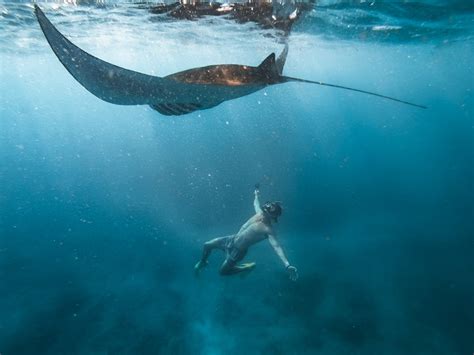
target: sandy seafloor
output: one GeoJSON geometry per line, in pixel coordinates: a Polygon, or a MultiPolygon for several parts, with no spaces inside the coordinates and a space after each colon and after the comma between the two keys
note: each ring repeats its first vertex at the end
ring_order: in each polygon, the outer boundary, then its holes
{"type": "MultiPolygon", "coordinates": [[[[0,354],[472,354],[474,350],[474,270],[473,9],[469,2],[453,4],[371,4],[319,6],[300,20],[289,37],[290,50],[284,73],[291,76],[334,83],[378,92],[427,105],[427,111],[351,92],[297,83],[278,85],[210,109],[179,117],[165,117],[145,106],[117,106],[101,101],[82,88],[59,63],[41,33],[29,2],[0,2],[0,354]],[[263,200],[283,200],[284,213],[277,226],[278,235],[291,263],[298,267],[301,278],[293,283],[266,241],[252,249],[245,260],[258,262],[255,270],[245,278],[218,276],[222,254],[216,253],[199,279],[191,272],[206,239],[234,233],[252,213],[253,185],[260,181],[263,200]]],[[[269,54],[283,50],[281,34],[251,24],[239,25],[226,19],[209,18],[192,22],[169,21],[130,4],[78,6],[39,3],[54,24],[77,45],[102,59],[130,69],[161,76],[189,68],[222,63],[257,65],[269,54]]]]}

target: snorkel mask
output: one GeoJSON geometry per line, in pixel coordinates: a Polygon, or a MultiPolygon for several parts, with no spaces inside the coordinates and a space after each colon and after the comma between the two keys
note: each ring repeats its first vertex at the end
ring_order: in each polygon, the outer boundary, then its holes
{"type": "Polygon", "coordinates": [[[282,212],[281,202],[279,201],[275,201],[277,202],[266,202],[262,207],[262,211],[272,219],[276,222],[278,222],[278,217],[281,216],[282,212]]]}

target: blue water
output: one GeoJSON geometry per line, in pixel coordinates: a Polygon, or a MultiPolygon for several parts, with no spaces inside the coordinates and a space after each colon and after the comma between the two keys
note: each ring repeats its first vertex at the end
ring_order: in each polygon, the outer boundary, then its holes
{"type": "MultiPolygon", "coordinates": [[[[0,354],[472,354],[474,350],[474,94],[474,10],[471,3],[404,3],[320,4],[296,22],[289,39],[290,50],[284,74],[374,91],[429,106],[424,110],[352,92],[294,83],[275,86],[207,110],[179,117],[165,117],[145,106],[117,106],[101,101],[82,88],[61,65],[46,42],[33,15],[31,2],[0,2],[0,354]],[[298,267],[300,279],[292,283],[267,242],[254,246],[245,260],[258,262],[256,268],[247,278],[218,276],[222,254],[211,255],[210,265],[197,280],[191,272],[206,239],[234,233],[252,213],[253,185],[261,183],[262,200],[283,200],[284,212],[277,227],[280,240],[291,263],[298,267]]],[[[103,6],[76,6],[50,2],[40,4],[51,21],[77,45],[100,58],[127,68],[159,76],[194,67],[223,63],[258,65],[269,53],[282,51],[282,34],[251,23],[240,25],[220,17],[180,23],[152,14],[133,4],[116,3],[103,6]]]]}

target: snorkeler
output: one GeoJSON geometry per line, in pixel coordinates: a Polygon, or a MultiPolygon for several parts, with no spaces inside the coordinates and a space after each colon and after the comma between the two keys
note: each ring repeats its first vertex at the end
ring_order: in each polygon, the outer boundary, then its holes
{"type": "Polygon", "coordinates": [[[257,183],[255,191],[254,207],[256,214],[252,217],[242,226],[237,234],[213,239],[204,243],[203,252],[201,259],[194,268],[197,275],[208,264],[207,260],[213,249],[220,249],[226,253],[226,258],[220,269],[220,275],[232,275],[246,271],[251,271],[256,266],[255,262],[239,264],[236,264],[243,259],[247,252],[249,247],[263,240],[268,238],[271,245],[283,263],[288,273],[291,280],[295,281],[298,277],[297,269],[289,263],[280,245],[279,244],[272,226],[272,221],[275,223],[282,212],[281,202],[268,202],[261,206],[259,200],[259,187],[257,183]]]}

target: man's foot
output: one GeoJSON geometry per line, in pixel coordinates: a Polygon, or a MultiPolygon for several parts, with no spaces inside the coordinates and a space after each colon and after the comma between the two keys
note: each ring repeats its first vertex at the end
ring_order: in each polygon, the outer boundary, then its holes
{"type": "Polygon", "coordinates": [[[209,262],[200,260],[200,261],[195,264],[194,269],[195,275],[198,276],[203,268],[204,268],[209,264],[207,263],[209,262]]]}
{"type": "Polygon", "coordinates": [[[239,274],[243,279],[245,277],[255,268],[256,264],[255,262],[251,262],[249,263],[245,263],[241,264],[238,266],[241,271],[239,274]]]}

